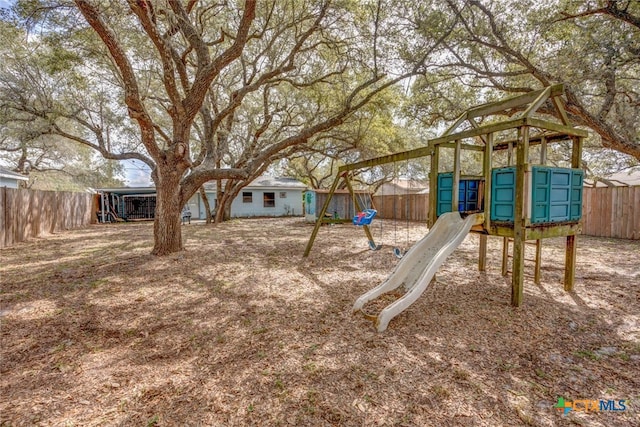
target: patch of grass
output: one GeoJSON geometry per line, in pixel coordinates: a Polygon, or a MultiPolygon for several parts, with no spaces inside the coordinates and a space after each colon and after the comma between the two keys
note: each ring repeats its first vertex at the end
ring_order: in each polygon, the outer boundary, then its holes
{"type": "Polygon", "coordinates": [[[431,389],[431,390],[435,397],[439,399],[440,400],[444,400],[448,399],[451,395],[450,391],[444,386],[442,385],[434,385],[431,389]]]}
{"type": "Polygon", "coordinates": [[[453,378],[459,381],[465,381],[469,379],[470,375],[467,371],[462,370],[457,368],[453,370],[453,378]]]}
{"type": "Polygon", "coordinates": [[[573,351],[573,355],[595,361],[602,359],[599,355],[594,352],[590,350],[579,350],[574,352],[573,351]]]}
{"type": "Polygon", "coordinates": [[[517,365],[519,364],[513,362],[505,361],[499,358],[496,362],[497,362],[498,368],[500,371],[507,372],[519,366],[517,365]]]}
{"type": "Polygon", "coordinates": [[[549,375],[546,373],[540,368],[536,368],[535,371],[536,376],[540,377],[541,378],[545,379],[549,378],[549,375]]]}
{"type": "Polygon", "coordinates": [[[146,423],[146,426],[148,427],[152,427],[158,425],[159,419],[158,415],[154,415],[154,416],[148,419],[146,423]]]}
{"type": "Polygon", "coordinates": [[[275,378],[277,379],[274,382],[274,386],[278,389],[282,391],[285,389],[285,385],[283,381],[279,378],[275,378]]]}

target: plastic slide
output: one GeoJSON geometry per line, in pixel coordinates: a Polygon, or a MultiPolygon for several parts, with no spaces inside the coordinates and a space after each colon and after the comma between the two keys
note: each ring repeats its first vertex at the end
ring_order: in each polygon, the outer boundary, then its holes
{"type": "Polygon", "coordinates": [[[358,298],[353,307],[354,313],[361,310],[367,302],[373,300],[386,293],[394,290],[404,285],[405,294],[382,310],[375,319],[377,331],[382,333],[387,327],[390,321],[416,301],[428,286],[436,272],[446,259],[462,242],[474,224],[483,218],[477,214],[471,214],[463,220],[458,212],[449,212],[440,216],[430,231],[407,252],[396,266],[388,278],[381,284],[358,298]]]}

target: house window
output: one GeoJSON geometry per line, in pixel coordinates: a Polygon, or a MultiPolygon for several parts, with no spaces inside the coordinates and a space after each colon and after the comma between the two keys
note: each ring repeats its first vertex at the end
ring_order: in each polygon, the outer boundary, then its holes
{"type": "Polygon", "coordinates": [[[287,197],[287,193],[283,191],[279,193],[279,197],[281,198],[285,198],[287,197]]]}
{"type": "Polygon", "coordinates": [[[264,207],[275,207],[275,193],[273,192],[264,192],[263,197],[264,207]]]}
{"type": "Polygon", "coordinates": [[[242,195],[242,199],[243,203],[252,203],[252,192],[243,192],[242,195]]]}

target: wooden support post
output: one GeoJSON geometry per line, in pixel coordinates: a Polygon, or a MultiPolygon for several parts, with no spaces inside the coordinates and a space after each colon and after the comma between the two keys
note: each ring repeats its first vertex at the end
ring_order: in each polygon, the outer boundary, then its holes
{"type": "Polygon", "coordinates": [[[529,145],[529,126],[524,126],[518,129],[519,137],[517,147],[516,170],[516,182],[514,224],[514,237],[512,277],[512,289],[511,304],[517,307],[522,304],[523,295],[524,273],[524,267],[526,232],[525,223],[526,219],[525,206],[526,191],[525,175],[527,164],[529,145]]]}
{"type": "MultiPolygon", "coordinates": [[[[362,208],[356,196],[352,186],[349,177],[349,173],[345,174],[345,179],[346,185],[354,203],[355,207],[358,212],[362,212],[362,208]]],[[[374,240],[371,232],[368,225],[363,225],[362,227],[369,242],[373,242],[374,240]]]]}
{"type": "Polygon", "coordinates": [[[503,237],[503,241],[502,262],[502,277],[506,277],[508,273],[508,268],[509,246],[509,238],[507,237],[503,237]]]}
{"type": "Polygon", "coordinates": [[[565,262],[564,285],[564,290],[569,292],[573,290],[575,279],[576,253],[576,235],[571,235],[566,237],[566,253],[565,262]]]}
{"type": "Polygon", "coordinates": [[[454,161],[453,177],[452,196],[452,212],[459,212],[459,189],[460,185],[461,163],[461,140],[455,140],[454,161]]]}
{"type": "Polygon", "coordinates": [[[334,193],[343,174],[339,172],[336,176],[321,210],[317,215],[318,215],[314,228],[305,250],[303,257],[307,257],[310,252],[318,232],[322,224],[323,219],[326,212],[330,203],[332,197],[334,193]]]}
{"type": "MultiPolygon", "coordinates": [[[[575,279],[577,236],[573,235],[569,235],[566,240],[565,262],[564,285],[565,291],[572,291],[574,286],[575,279]]],[[[581,164],[581,159],[583,140],[581,137],[573,137],[572,158],[572,168],[580,168],[581,164]]]]}
{"type": "Polygon", "coordinates": [[[479,246],[479,256],[478,267],[479,271],[486,271],[486,265],[487,243],[487,236],[483,234],[480,235],[479,246]]]}
{"type": "Polygon", "coordinates": [[[429,186],[428,226],[430,229],[434,225],[437,219],[437,184],[437,180],[439,165],[440,147],[437,145],[435,145],[433,153],[431,155],[430,176],[429,174],[430,184],[429,182],[430,188],[429,186]]]}
{"type": "Polygon", "coordinates": [[[513,165],[513,142],[511,141],[510,140],[508,144],[507,157],[507,165],[509,166],[513,165]]]}
{"type": "Polygon", "coordinates": [[[541,139],[540,163],[542,166],[546,165],[547,161],[547,141],[546,137],[542,136],[541,139]]]}
{"type": "Polygon", "coordinates": [[[536,242],[535,266],[534,275],[534,283],[539,285],[541,282],[540,270],[541,266],[541,239],[537,239],[536,242]]]}
{"type": "Polygon", "coordinates": [[[484,217],[484,227],[487,232],[490,230],[491,222],[491,198],[492,176],[492,167],[493,145],[494,137],[493,133],[487,134],[483,163],[483,176],[485,177],[484,188],[484,195],[483,199],[485,216],[484,217]]]}

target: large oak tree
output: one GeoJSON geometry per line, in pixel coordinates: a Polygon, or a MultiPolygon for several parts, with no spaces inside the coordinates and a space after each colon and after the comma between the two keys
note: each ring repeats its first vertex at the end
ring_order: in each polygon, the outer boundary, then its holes
{"type": "Polygon", "coordinates": [[[339,126],[388,87],[424,71],[425,60],[439,48],[451,27],[440,21],[439,36],[421,41],[422,58],[407,64],[397,54],[405,41],[400,34],[415,23],[401,14],[391,15],[381,1],[362,3],[319,1],[268,1],[220,2],[189,0],[105,2],[88,0],[19,2],[19,11],[30,20],[39,40],[53,41],[65,55],[65,71],[71,70],[79,79],[54,89],[49,102],[41,103],[20,95],[21,87],[3,87],[4,106],[22,114],[31,114],[48,121],[50,132],[93,148],[109,159],[137,159],[150,166],[157,189],[154,254],[163,255],[183,249],[179,214],[184,203],[208,180],[225,180],[227,187],[220,195],[228,200],[274,161],[307,150],[324,135],[339,126]],[[383,40],[381,34],[394,36],[383,40]]]}

